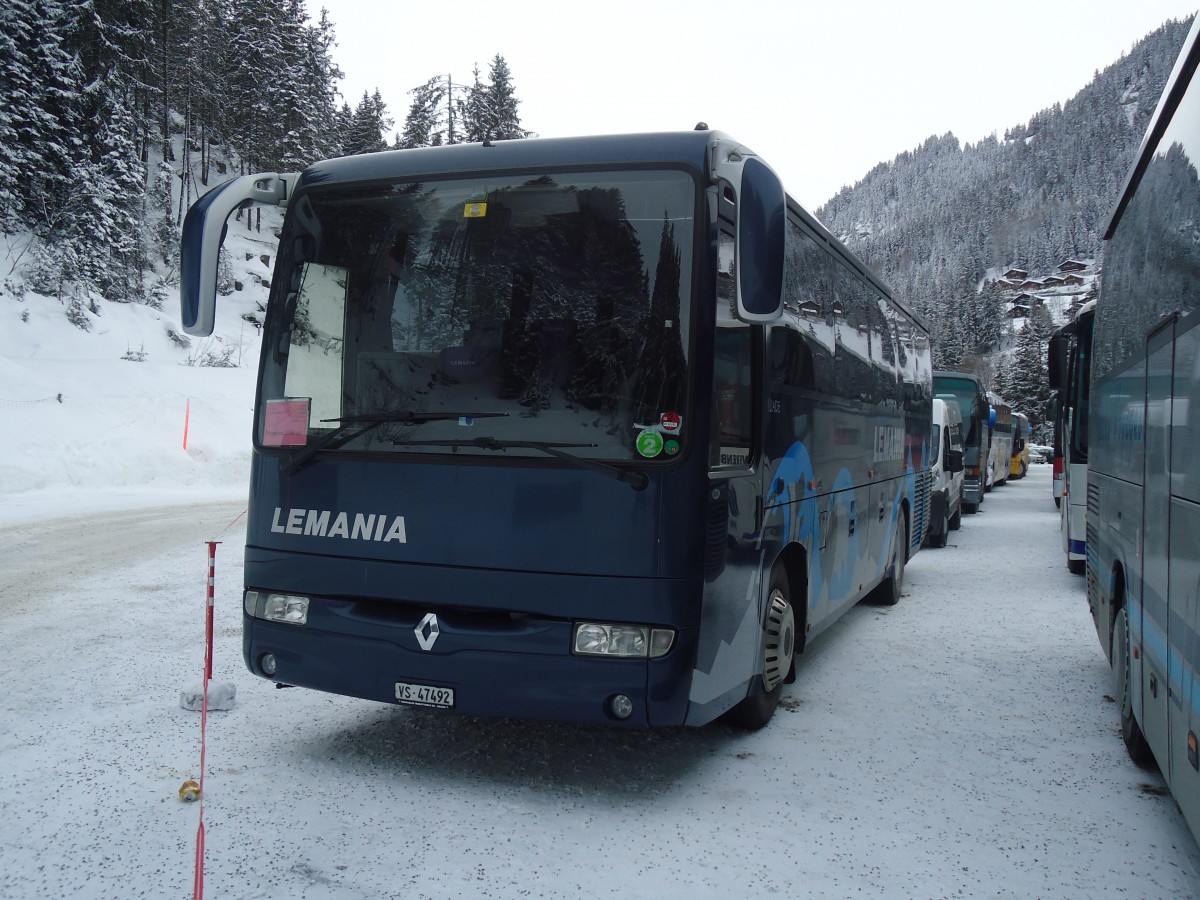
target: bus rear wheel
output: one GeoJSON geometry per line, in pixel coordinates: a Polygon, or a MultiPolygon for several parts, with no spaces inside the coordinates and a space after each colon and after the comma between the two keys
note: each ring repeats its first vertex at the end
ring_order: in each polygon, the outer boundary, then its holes
{"type": "Polygon", "coordinates": [[[729,723],[748,730],[761,729],[769,722],[779,704],[784,684],[791,672],[794,661],[796,629],[787,576],[781,568],[772,573],[768,601],[768,613],[764,633],[762,667],[759,681],[752,693],[725,714],[729,723]]]}
{"type": "Polygon", "coordinates": [[[1153,754],[1132,712],[1130,677],[1130,651],[1126,608],[1121,607],[1114,621],[1112,647],[1112,669],[1113,685],[1120,713],[1121,734],[1130,757],[1137,765],[1151,769],[1155,764],[1153,754]]]}
{"type": "Polygon", "coordinates": [[[875,596],[877,602],[889,606],[897,604],[900,600],[907,557],[907,521],[905,513],[901,511],[898,516],[891,544],[885,578],[876,589],[875,596]]]}

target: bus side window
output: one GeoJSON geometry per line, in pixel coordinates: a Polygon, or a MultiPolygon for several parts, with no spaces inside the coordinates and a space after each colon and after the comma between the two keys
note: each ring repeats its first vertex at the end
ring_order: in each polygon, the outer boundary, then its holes
{"type": "Polygon", "coordinates": [[[770,333],[770,376],[774,385],[812,390],[816,389],[814,360],[811,349],[800,334],[788,327],[774,327],[770,333]]]}
{"type": "Polygon", "coordinates": [[[716,339],[714,369],[714,412],[715,434],[712,442],[711,463],[714,467],[747,467],[751,462],[753,411],[753,362],[752,329],[748,326],[718,328],[716,339]]]}

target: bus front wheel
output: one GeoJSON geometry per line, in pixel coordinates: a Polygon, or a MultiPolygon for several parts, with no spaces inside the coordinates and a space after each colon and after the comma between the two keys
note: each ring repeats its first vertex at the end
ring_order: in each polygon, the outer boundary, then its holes
{"type": "Polygon", "coordinates": [[[728,712],[727,719],[733,725],[749,730],[759,730],[769,722],[779,704],[784,684],[791,672],[794,660],[796,627],[786,572],[778,567],[772,574],[768,599],[768,613],[764,632],[762,665],[758,683],[749,695],[728,712]]]}

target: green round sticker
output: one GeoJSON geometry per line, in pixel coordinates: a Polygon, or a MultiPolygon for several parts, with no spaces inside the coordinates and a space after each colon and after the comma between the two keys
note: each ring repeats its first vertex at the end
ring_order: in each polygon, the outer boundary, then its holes
{"type": "Polygon", "coordinates": [[[680,448],[679,442],[673,439],[670,439],[665,442],[664,449],[667,456],[674,456],[679,452],[680,448]]]}
{"type": "Polygon", "coordinates": [[[647,430],[640,433],[636,440],[636,448],[638,453],[644,457],[649,458],[655,457],[662,452],[664,442],[662,436],[657,431],[647,430]]]}

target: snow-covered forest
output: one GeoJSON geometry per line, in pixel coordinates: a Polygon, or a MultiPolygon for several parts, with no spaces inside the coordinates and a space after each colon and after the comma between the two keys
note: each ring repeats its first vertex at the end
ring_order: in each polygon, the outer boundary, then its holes
{"type": "MultiPolygon", "coordinates": [[[[1088,296],[1081,290],[1078,303],[1059,311],[1033,305],[1026,319],[1014,320],[1010,293],[1004,290],[1001,274],[1015,267],[1037,277],[1052,275],[1065,260],[1093,261],[1102,272],[1102,238],[1109,216],[1191,23],[1169,21],[1134,45],[1130,52],[1101,72],[1070,101],[1036,113],[1026,122],[974,144],[964,145],[952,134],[931,137],[918,147],[874,168],[858,184],[843,189],[817,212],[820,218],[891,285],[896,294],[925,316],[933,329],[935,364],[943,368],[975,371],[1038,424],[1043,419],[1045,372],[1030,373],[1050,331],[1088,296]]],[[[994,62],[998,65],[1036,65],[1037,52],[1054,53],[1048,44],[1043,50],[994,62]]]]}
{"type": "Polygon", "coordinates": [[[400,131],[377,90],[352,106],[339,94],[334,29],[325,12],[312,22],[302,0],[198,0],[194,3],[142,0],[6,0],[0,7],[0,232],[15,239],[3,273],[7,295],[28,288],[63,304],[73,324],[88,330],[103,301],[144,303],[160,309],[177,286],[178,229],[185,209],[211,186],[232,174],[297,170],[321,158],[405,147],[524,136],[508,64],[495,55],[486,80],[476,66],[473,83],[459,86],[440,74],[412,92],[412,104],[400,131]]]}
{"type": "MultiPolygon", "coordinates": [[[[6,251],[0,294],[24,300],[26,291],[61,305],[70,322],[89,331],[106,302],[139,303],[161,310],[177,289],[179,226],[187,206],[223,177],[257,171],[295,170],[324,157],[457,142],[525,137],[511,71],[499,53],[465,85],[441,73],[409,91],[410,104],[399,124],[377,90],[351,105],[340,93],[334,27],[324,11],[313,22],[303,0],[200,0],[193,4],[139,0],[11,0],[0,7],[0,63],[6,89],[0,93],[0,224],[6,251]]],[[[1019,311],[999,274],[1018,268],[1038,277],[1054,273],[1064,260],[1088,261],[1090,289],[1100,279],[1103,227],[1190,23],[1170,21],[1146,37],[1072,98],[976,144],[962,145],[953,134],[939,135],[875,168],[816,213],[932,325],[936,365],[975,371],[1041,426],[1045,419],[1044,345],[1049,332],[1091,293],[1081,290],[1071,306],[1050,308],[1037,298],[1019,311]]],[[[258,212],[241,218],[240,228],[263,228],[258,212]]]]}

